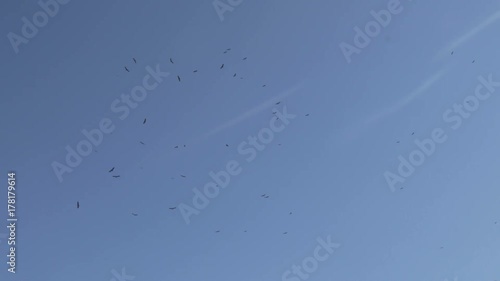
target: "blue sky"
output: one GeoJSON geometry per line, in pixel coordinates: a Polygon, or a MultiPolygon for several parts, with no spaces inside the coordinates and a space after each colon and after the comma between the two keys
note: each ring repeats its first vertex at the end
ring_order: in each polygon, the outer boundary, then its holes
{"type": "MultiPolygon", "coordinates": [[[[7,241],[0,235],[1,280],[112,280],[123,269],[136,280],[283,280],[283,274],[312,255],[319,240],[328,238],[341,245],[311,273],[308,280],[383,281],[410,280],[496,280],[500,275],[500,225],[498,179],[500,133],[497,128],[500,89],[484,100],[456,130],[442,115],[474,93],[481,76],[499,82],[497,33],[499,5],[494,1],[400,1],[401,10],[348,63],[339,46],[343,42],[353,45],[356,25],[362,29],[373,19],[369,11],[387,9],[389,1],[244,1],[219,17],[211,1],[72,1],[59,5],[59,11],[25,44],[19,44],[17,54],[7,36],[11,32],[22,35],[23,17],[30,19],[41,9],[35,0],[1,3],[2,101],[0,105],[1,176],[5,188],[0,194],[3,223],[7,226],[7,171],[15,170],[17,179],[16,274],[7,272],[7,241]],[[66,145],[74,148],[85,138],[80,131],[96,129],[105,117],[116,127],[60,182],[53,169],[54,160],[65,165],[66,145]],[[194,187],[200,190],[212,180],[208,173],[222,170],[233,160],[242,170],[186,225],[179,204],[192,205],[194,187]],[[399,155],[406,159],[418,148],[415,142],[429,139],[438,127],[447,137],[402,184],[398,182],[393,193],[383,174],[387,171],[398,175],[399,155]],[[110,108],[114,101],[142,84],[150,66],[169,73],[123,120],[110,108]],[[241,151],[247,141],[274,122],[273,110],[295,115],[250,162],[241,151]]],[[[303,280],[291,274],[288,280],[303,280]]]]}

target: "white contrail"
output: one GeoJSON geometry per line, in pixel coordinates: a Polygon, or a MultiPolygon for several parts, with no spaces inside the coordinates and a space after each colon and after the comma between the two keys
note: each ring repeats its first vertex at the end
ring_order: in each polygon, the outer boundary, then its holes
{"type": "Polygon", "coordinates": [[[440,70],[436,73],[423,82],[420,86],[415,89],[402,99],[397,102],[392,106],[373,116],[367,119],[365,123],[368,124],[373,123],[384,117],[394,113],[398,111],[429,89],[432,85],[448,72],[447,68],[440,70]]]}
{"type": "Polygon", "coordinates": [[[286,97],[298,91],[298,90],[304,83],[302,82],[297,85],[285,91],[276,97],[272,98],[257,106],[232,119],[218,126],[205,135],[204,138],[206,138],[222,131],[230,128],[255,115],[265,109],[275,104],[275,102],[282,98],[286,97]]]}
{"type": "Polygon", "coordinates": [[[478,33],[500,19],[500,11],[497,11],[478,25],[474,27],[462,36],[457,39],[449,44],[448,46],[444,48],[440,51],[438,53],[434,58],[434,60],[441,58],[464,43],[466,42],[478,33]]]}

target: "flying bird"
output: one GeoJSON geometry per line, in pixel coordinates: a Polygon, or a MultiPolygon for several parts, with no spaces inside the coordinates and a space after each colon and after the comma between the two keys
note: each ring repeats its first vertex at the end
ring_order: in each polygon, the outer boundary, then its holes
{"type": "Polygon", "coordinates": [[[115,168],[114,166],[113,168],[108,171],[109,172],[113,172],[115,168]]]}
{"type": "Polygon", "coordinates": [[[247,57],[244,57],[243,60],[247,60],[247,57]]]}
{"type": "Polygon", "coordinates": [[[172,210],[175,210],[177,208],[175,207],[172,207],[168,209],[172,210]]]}
{"type": "Polygon", "coordinates": [[[397,141],[397,143],[400,143],[400,141],[397,141]]]}
{"type": "Polygon", "coordinates": [[[289,232],[285,232],[282,234],[287,234],[289,232]]]}
{"type": "Polygon", "coordinates": [[[220,67],[221,70],[224,66],[224,65],[223,63],[220,67]]]}
{"type": "Polygon", "coordinates": [[[265,197],[266,195],[267,194],[262,194],[261,197],[265,197]]]}
{"type": "Polygon", "coordinates": [[[307,114],[304,116],[309,116],[309,114],[307,114]]]}
{"type": "Polygon", "coordinates": [[[117,175],[112,177],[116,178],[119,178],[121,176],[119,175],[117,175]]]}
{"type": "Polygon", "coordinates": [[[291,215],[293,213],[291,212],[288,214],[291,215]]]}
{"type": "Polygon", "coordinates": [[[141,141],[139,142],[143,145],[145,145],[145,143],[141,141]]]}
{"type": "Polygon", "coordinates": [[[137,63],[136,59],[134,57],[133,59],[134,63],[137,63]]]}
{"type": "Polygon", "coordinates": [[[229,147],[228,143],[227,145],[226,143],[226,147],[229,147]]]}
{"type": "Polygon", "coordinates": [[[125,69],[127,72],[130,72],[126,66],[125,69]]]}
{"type": "Polygon", "coordinates": [[[414,135],[414,133],[413,131],[411,135],[414,135]]]}
{"type": "Polygon", "coordinates": [[[231,49],[232,48],[228,48],[227,50],[226,48],[226,51],[230,51],[231,49]]]}
{"type": "Polygon", "coordinates": [[[180,175],[181,177],[186,178],[186,176],[182,175],[180,175]]]}
{"type": "Polygon", "coordinates": [[[180,76],[177,76],[178,81],[180,82],[181,80],[180,76]]]}
{"type": "Polygon", "coordinates": [[[77,208],[81,207],[80,206],[79,201],[77,201],[77,208]]]}
{"type": "Polygon", "coordinates": [[[170,58],[170,61],[173,65],[174,63],[172,59],[173,58],[170,58]]]}
{"type": "Polygon", "coordinates": [[[277,102],[276,105],[279,105],[280,103],[281,102],[277,102]]]}
{"type": "Polygon", "coordinates": [[[262,87],[266,87],[265,83],[262,87]]]}
{"type": "Polygon", "coordinates": [[[130,213],[134,216],[138,216],[138,214],[134,213],[130,213]]]}
{"type": "Polygon", "coordinates": [[[471,62],[474,63],[476,61],[474,60],[471,62]]]}
{"type": "Polygon", "coordinates": [[[193,73],[199,72],[198,71],[198,70],[194,70],[193,73]]]}
{"type": "Polygon", "coordinates": [[[269,198],[269,195],[268,195],[263,198],[269,198]]]}
{"type": "Polygon", "coordinates": [[[186,145],[183,145],[183,147],[186,147],[186,145]]]}
{"type": "Polygon", "coordinates": [[[143,122],[143,124],[145,124],[147,120],[147,118],[145,118],[143,122]]]}
{"type": "Polygon", "coordinates": [[[178,148],[178,146],[176,146],[173,148],[178,148]]]}
{"type": "Polygon", "coordinates": [[[454,53],[454,51],[452,51],[451,54],[452,56],[454,53]]]}
{"type": "Polygon", "coordinates": [[[218,233],[221,232],[219,231],[221,230],[218,230],[214,232],[218,233]]]}
{"type": "Polygon", "coordinates": [[[235,76],[238,74],[234,73],[233,77],[237,77],[235,76]]]}

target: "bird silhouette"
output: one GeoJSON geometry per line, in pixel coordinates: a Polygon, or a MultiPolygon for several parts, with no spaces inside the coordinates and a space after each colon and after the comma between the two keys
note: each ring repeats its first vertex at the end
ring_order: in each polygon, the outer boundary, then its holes
{"type": "Polygon", "coordinates": [[[134,57],[133,59],[134,63],[137,63],[136,59],[134,57]]]}
{"type": "Polygon", "coordinates": [[[182,175],[180,175],[181,177],[186,178],[186,176],[182,175]]]}
{"type": "Polygon", "coordinates": [[[77,208],[81,207],[80,206],[79,201],[77,201],[77,208]]]}
{"type": "Polygon", "coordinates": [[[285,232],[282,234],[286,234],[285,235],[289,232],[285,232]]]}
{"type": "Polygon", "coordinates": [[[452,56],[454,53],[454,51],[452,51],[451,54],[452,56]]]}
{"type": "Polygon", "coordinates": [[[220,67],[221,70],[224,66],[224,65],[223,63],[220,67]]]}
{"type": "Polygon", "coordinates": [[[280,103],[281,102],[277,102],[276,105],[279,105],[280,103]]]}
{"type": "Polygon", "coordinates": [[[309,114],[307,114],[304,116],[309,116],[309,114]]]}
{"type": "Polygon", "coordinates": [[[180,82],[181,80],[180,76],[177,76],[178,81],[180,82]]]}
{"type": "Polygon", "coordinates": [[[414,133],[413,131],[411,135],[414,135],[414,133]]]}
{"type": "Polygon", "coordinates": [[[145,118],[143,122],[143,124],[145,124],[147,120],[147,118],[145,118]]]}
{"type": "Polygon", "coordinates": [[[271,196],[268,195],[263,198],[269,198],[271,196]]]}
{"type": "Polygon", "coordinates": [[[130,72],[126,66],[125,69],[127,72],[130,72]]]}
{"type": "Polygon", "coordinates": [[[291,215],[293,213],[291,212],[288,214],[291,215]]]}
{"type": "Polygon", "coordinates": [[[400,143],[400,141],[397,141],[397,143],[400,143]]]}
{"type": "Polygon", "coordinates": [[[244,57],[243,60],[247,60],[247,57],[244,57]]]}
{"type": "Polygon", "coordinates": [[[119,178],[121,176],[119,175],[116,175],[112,177],[116,178],[119,178]]]}
{"type": "Polygon", "coordinates": [[[471,62],[474,63],[476,61],[474,60],[471,62]]]}
{"type": "Polygon", "coordinates": [[[262,194],[261,197],[265,197],[266,195],[267,194],[262,194]]]}
{"type": "Polygon", "coordinates": [[[113,168],[108,171],[109,172],[113,172],[115,168],[114,166],[113,168]]]}
{"type": "Polygon", "coordinates": [[[218,233],[221,232],[219,231],[221,230],[218,230],[214,232],[218,233]]]}
{"type": "Polygon", "coordinates": [[[198,71],[199,70],[194,70],[193,73],[197,73],[198,71]]]}
{"type": "Polygon", "coordinates": [[[171,210],[175,210],[177,208],[175,207],[170,207],[169,209],[171,210]]]}
{"type": "Polygon", "coordinates": [[[139,142],[143,145],[145,145],[145,143],[141,141],[139,142]]]}
{"type": "Polygon", "coordinates": [[[173,148],[178,148],[178,146],[176,146],[173,148]]]}
{"type": "Polygon", "coordinates": [[[138,214],[134,213],[130,213],[134,216],[138,216],[138,214]]]}
{"type": "Polygon", "coordinates": [[[229,147],[228,143],[227,145],[226,143],[226,147],[229,147]]]}
{"type": "Polygon", "coordinates": [[[266,87],[265,83],[263,86],[262,84],[262,87],[266,87]]]}
{"type": "Polygon", "coordinates": [[[174,63],[172,59],[173,58],[170,58],[170,61],[173,65],[174,63]]]}
{"type": "Polygon", "coordinates": [[[235,76],[238,74],[234,73],[233,77],[237,77],[235,76]]]}

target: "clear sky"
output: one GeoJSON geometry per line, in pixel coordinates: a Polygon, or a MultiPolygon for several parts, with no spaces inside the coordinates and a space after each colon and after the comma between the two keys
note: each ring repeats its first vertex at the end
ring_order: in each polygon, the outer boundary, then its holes
{"type": "Polygon", "coordinates": [[[308,280],[378,281],[423,280],[491,281],[500,279],[500,198],[498,170],[500,166],[500,86],[481,84],[479,77],[500,82],[498,32],[500,7],[497,1],[357,1],[251,1],[221,0],[219,15],[211,1],[60,1],[47,23],[34,32],[23,26],[42,10],[37,1],[4,1],[0,4],[1,58],[0,178],[1,184],[0,280],[43,281],[249,280],[306,280],[303,263],[317,263],[317,269],[309,267],[308,280]],[[102,123],[113,128],[78,165],[58,178],[52,164],[66,165],[67,146],[73,149],[86,138],[81,130],[93,131],[102,123]],[[16,274],[8,272],[7,171],[16,171],[16,274]],[[236,163],[238,172],[202,210],[193,205],[193,197],[212,181],[210,171],[217,173],[236,163]],[[380,15],[383,25],[364,45],[356,32],[374,20],[373,12],[392,9],[390,21],[380,15]],[[416,141],[433,147],[409,176],[397,170],[401,161],[424,155],[416,141]],[[132,108],[121,98],[141,89],[148,86],[147,95],[132,108]],[[253,149],[248,137],[274,132],[268,143],[253,149]],[[319,247],[321,239],[340,245],[330,252],[319,247]],[[469,107],[477,101],[476,109],[458,114],[453,104],[469,107]],[[167,76],[151,76],[157,67],[167,76]],[[348,43],[352,55],[342,53],[348,43]],[[483,98],[463,100],[477,93],[483,98]],[[393,187],[385,178],[392,174],[393,187]],[[186,215],[187,207],[197,214],[186,215]],[[301,265],[302,277],[294,268],[301,265]],[[318,260],[316,248],[324,259],[318,260]]]}

